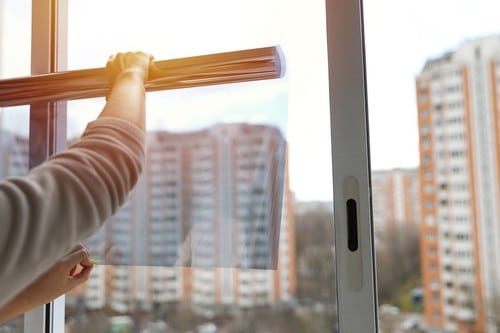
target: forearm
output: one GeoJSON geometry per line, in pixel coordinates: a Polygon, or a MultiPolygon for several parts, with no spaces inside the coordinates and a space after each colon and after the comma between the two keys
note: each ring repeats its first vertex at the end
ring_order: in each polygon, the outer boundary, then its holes
{"type": "Polygon", "coordinates": [[[36,308],[53,300],[88,280],[89,275],[93,267],[88,250],[81,244],[77,244],[70,252],[55,263],[52,267],[30,284],[4,305],[0,307],[0,323],[6,321],[32,309],[36,308]]]}
{"type": "Polygon", "coordinates": [[[23,291],[8,302],[4,305],[0,307],[0,324],[7,321],[46,303],[33,299],[33,293],[36,293],[36,291],[32,291],[29,287],[23,291]]]}
{"type": "Polygon", "coordinates": [[[121,74],[116,80],[103,110],[100,115],[100,117],[109,117],[120,118],[128,121],[134,124],[144,131],[145,127],[145,91],[143,78],[134,71],[129,71],[121,74]]]}

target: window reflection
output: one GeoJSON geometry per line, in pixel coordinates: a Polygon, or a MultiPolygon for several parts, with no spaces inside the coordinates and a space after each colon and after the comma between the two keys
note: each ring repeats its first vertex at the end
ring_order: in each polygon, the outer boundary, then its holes
{"type": "MultiPolygon", "coordinates": [[[[174,133],[166,131],[151,131],[147,137],[147,160],[143,175],[130,199],[96,236],[92,237],[87,243],[103,264],[200,267],[229,267],[267,269],[277,269],[277,254],[280,223],[289,223],[281,218],[285,172],[286,143],[279,129],[271,125],[234,124],[218,124],[205,130],[185,133],[174,133]]],[[[286,214],[284,219],[292,215],[286,214]]]]}

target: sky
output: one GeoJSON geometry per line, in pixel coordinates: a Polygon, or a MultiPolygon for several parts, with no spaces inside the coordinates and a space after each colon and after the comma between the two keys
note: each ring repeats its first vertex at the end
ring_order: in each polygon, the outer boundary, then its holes
{"type": "Polygon", "coordinates": [[[418,155],[418,139],[417,116],[415,96],[415,77],[421,71],[426,60],[437,57],[448,51],[455,50],[463,41],[493,34],[500,34],[500,1],[493,0],[364,0],[367,71],[368,99],[372,169],[389,169],[399,167],[417,167],[419,162],[418,155]]]}
{"type": "MultiPolygon", "coordinates": [[[[247,121],[272,123],[282,129],[289,143],[289,165],[291,188],[298,200],[332,200],[332,191],[328,89],[324,0],[185,0],[181,1],[163,0],[134,1],[128,0],[69,0],[68,69],[102,67],[110,54],[139,49],[153,54],[157,60],[267,46],[280,45],[285,56],[286,72],[283,79],[200,89],[171,91],[148,96],[148,127],[176,130],[202,127],[216,121],[247,121]]],[[[418,136],[414,81],[426,60],[458,47],[465,40],[500,32],[500,0],[364,0],[369,126],[372,170],[418,167],[418,136]]],[[[29,4],[28,0],[1,0],[10,14],[0,13],[1,44],[10,45],[0,50],[0,77],[29,75],[29,4]]],[[[69,132],[79,132],[86,122],[96,116],[102,105],[102,99],[70,103],[69,132]]],[[[4,119],[11,119],[12,127],[18,127],[20,112],[7,110],[4,119]]]]}

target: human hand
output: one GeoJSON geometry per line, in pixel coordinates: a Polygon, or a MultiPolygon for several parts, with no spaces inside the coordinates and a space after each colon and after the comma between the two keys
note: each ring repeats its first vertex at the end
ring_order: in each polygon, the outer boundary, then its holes
{"type": "Polygon", "coordinates": [[[56,262],[52,267],[33,282],[27,289],[30,289],[34,295],[28,297],[32,297],[35,302],[37,297],[42,303],[46,303],[64,294],[83,282],[87,281],[90,273],[93,267],[93,263],[91,262],[88,249],[81,244],[78,244],[65,256],[56,262]]]}
{"type": "Polygon", "coordinates": [[[66,255],[55,263],[50,269],[40,276],[21,292],[6,304],[0,308],[0,323],[32,309],[47,303],[64,294],[83,282],[87,281],[93,265],[89,257],[89,252],[82,244],[78,244],[66,255]]]}
{"type": "Polygon", "coordinates": [[[127,73],[137,74],[144,84],[148,80],[149,72],[149,68],[152,63],[153,56],[143,52],[127,52],[125,53],[118,53],[115,55],[110,56],[106,66],[107,73],[111,86],[113,86],[117,79],[127,73]]]}

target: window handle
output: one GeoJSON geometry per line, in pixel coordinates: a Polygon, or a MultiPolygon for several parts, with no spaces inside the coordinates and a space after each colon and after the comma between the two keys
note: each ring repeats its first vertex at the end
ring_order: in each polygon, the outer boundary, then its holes
{"type": "Polygon", "coordinates": [[[362,257],[360,248],[359,235],[359,185],[357,179],[354,177],[350,176],[345,178],[343,183],[344,199],[346,212],[345,216],[346,222],[346,234],[347,254],[346,271],[348,275],[348,282],[349,288],[356,293],[362,289],[363,274],[362,263],[362,257]]]}

